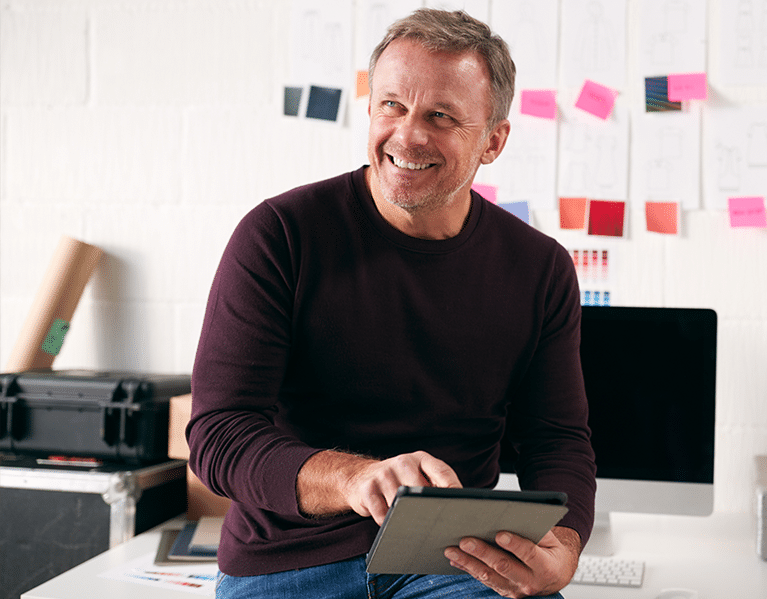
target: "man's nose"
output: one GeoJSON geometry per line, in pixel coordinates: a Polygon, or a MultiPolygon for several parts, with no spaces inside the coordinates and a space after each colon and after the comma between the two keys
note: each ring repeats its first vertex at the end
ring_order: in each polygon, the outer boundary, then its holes
{"type": "Polygon", "coordinates": [[[422,117],[416,115],[411,112],[403,116],[397,124],[397,129],[395,135],[396,139],[405,147],[422,146],[426,145],[429,139],[427,126],[422,117]]]}

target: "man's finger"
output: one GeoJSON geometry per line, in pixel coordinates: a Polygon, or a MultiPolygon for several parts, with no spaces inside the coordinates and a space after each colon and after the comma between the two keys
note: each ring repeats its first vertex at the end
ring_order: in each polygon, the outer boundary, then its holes
{"type": "Polygon", "coordinates": [[[421,463],[421,470],[426,479],[435,487],[452,488],[462,488],[462,485],[455,471],[446,463],[428,454],[424,453],[421,463]]]}

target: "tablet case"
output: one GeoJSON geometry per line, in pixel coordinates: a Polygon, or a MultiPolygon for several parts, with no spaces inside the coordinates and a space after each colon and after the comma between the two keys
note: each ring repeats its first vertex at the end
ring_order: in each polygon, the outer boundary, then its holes
{"type": "Polygon", "coordinates": [[[568,497],[563,493],[485,490],[487,489],[451,489],[428,487],[401,487],[368,554],[366,562],[368,572],[383,574],[465,574],[452,566],[444,555],[445,547],[457,546],[462,537],[471,536],[494,544],[496,534],[503,530],[518,534],[537,543],[569,511],[564,505],[568,497]]]}

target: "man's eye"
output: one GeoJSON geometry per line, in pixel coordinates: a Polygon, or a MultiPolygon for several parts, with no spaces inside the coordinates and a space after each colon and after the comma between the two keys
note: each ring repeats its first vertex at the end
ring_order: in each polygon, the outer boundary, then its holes
{"type": "Polygon", "coordinates": [[[390,107],[391,108],[396,107],[396,102],[392,101],[386,101],[385,104],[386,107],[390,107]]]}
{"type": "Polygon", "coordinates": [[[447,114],[446,114],[442,112],[435,112],[434,115],[437,118],[447,118],[447,114]]]}

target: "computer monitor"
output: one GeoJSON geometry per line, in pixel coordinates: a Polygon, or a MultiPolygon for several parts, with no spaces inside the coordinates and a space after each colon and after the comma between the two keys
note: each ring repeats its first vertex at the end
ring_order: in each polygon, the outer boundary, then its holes
{"type": "MultiPolygon", "coordinates": [[[[589,420],[597,466],[596,524],[585,553],[608,555],[612,553],[609,523],[609,512],[631,512],[706,516],[713,512],[717,316],[713,310],[703,309],[583,306],[581,358],[590,415],[589,420]]],[[[513,467],[502,456],[502,471],[513,471],[513,467]]]]}

